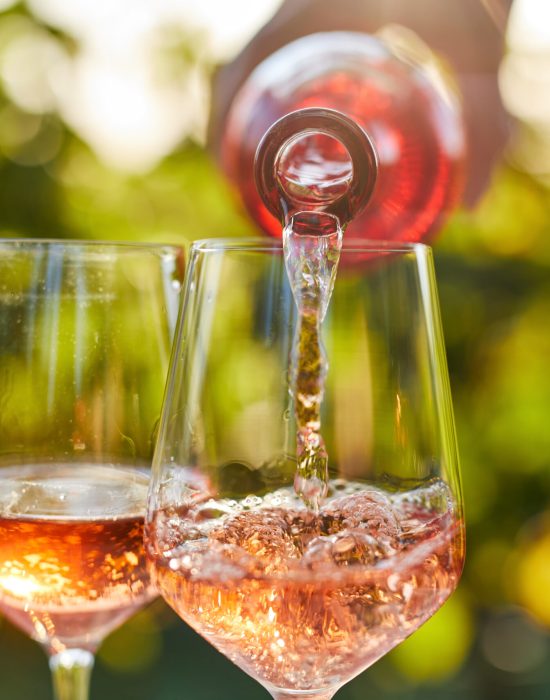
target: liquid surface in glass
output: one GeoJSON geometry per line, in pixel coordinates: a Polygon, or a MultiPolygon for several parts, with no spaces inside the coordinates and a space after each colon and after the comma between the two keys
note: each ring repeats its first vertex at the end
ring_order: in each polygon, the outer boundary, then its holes
{"type": "Polygon", "coordinates": [[[98,642],[155,595],[146,570],[143,540],[144,513],[148,483],[148,474],[138,469],[82,464],[38,464],[0,469],[0,610],[13,622],[34,638],[58,651],[75,646],[94,649],[98,642]]]}

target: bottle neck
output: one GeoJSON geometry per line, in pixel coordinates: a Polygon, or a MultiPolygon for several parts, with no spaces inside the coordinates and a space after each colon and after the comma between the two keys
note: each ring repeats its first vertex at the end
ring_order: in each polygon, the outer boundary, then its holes
{"type": "Polygon", "coordinates": [[[307,211],[334,215],[343,227],[368,204],[375,187],[378,169],[378,158],[373,143],[363,129],[354,121],[340,112],[322,108],[305,108],[285,115],[267,130],[257,149],[254,166],[256,185],[259,194],[268,210],[285,225],[297,213],[307,211]],[[332,145],[330,155],[303,145],[302,141],[314,139],[317,135],[324,135],[332,145]],[[349,155],[348,164],[340,158],[334,159],[335,146],[349,155]]]}

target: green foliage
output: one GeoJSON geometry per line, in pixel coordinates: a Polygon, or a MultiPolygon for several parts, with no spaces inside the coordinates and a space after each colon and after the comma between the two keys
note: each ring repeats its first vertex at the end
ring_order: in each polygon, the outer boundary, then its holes
{"type": "MultiPolygon", "coordinates": [[[[455,213],[435,244],[438,279],[463,472],[468,530],[468,562],[461,586],[463,594],[451,600],[436,617],[392,655],[393,663],[405,680],[397,690],[376,689],[374,697],[411,698],[416,683],[438,681],[437,698],[451,697],[444,679],[462,672],[465,684],[452,697],[487,698],[482,688],[507,684],[481,655],[467,655],[482,622],[497,605],[516,605],[550,628],[548,593],[550,546],[548,521],[543,517],[550,512],[550,433],[548,422],[550,398],[550,192],[527,175],[503,163],[496,172],[490,189],[475,210],[455,213]],[[535,516],[541,527],[525,529],[525,523],[535,516]]],[[[206,149],[187,141],[149,173],[133,176],[107,168],[56,114],[31,115],[0,91],[0,232],[15,236],[182,242],[207,237],[251,235],[256,232],[206,149]]],[[[226,678],[241,678],[187,631],[175,634],[173,618],[156,620],[152,614],[143,614],[113,636],[103,648],[97,683],[110,686],[110,697],[123,697],[128,677],[104,676],[103,665],[117,672],[149,674],[146,686],[136,682],[131,699],[180,697],[180,687],[211,688],[192,697],[259,697],[261,690],[243,680],[238,694],[227,690],[226,678]],[[193,665],[195,648],[204,663],[218,665],[217,694],[193,665]],[[162,627],[171,640],[162,652],[178,663],[161,666],[162,627]]],[[[0,629],[1,669],[6,696],[15,699],[46,694],[36,688],[35,671],[46,664],[14,629],[3,623],[0,629]]],[[[11,370],[24,387],[26,409],[13,416],[13,427],[18,425],[22,435],[40,425],[40,416],[33,414],[33,379],[11,370]]],[[[535,697],[548,697],[550,680],[542,675],[535,678],[513,677],[518,694],[498,697],[521,697],[522,683],[531,683],[535,697]]],[[[8,37],[8,20],[29,18],[26,10],[18,5],[10,14],[0,16],[0,52],[8,37]]],[[[69,51],[75,51],[74,41],[63,33],[44,28],[69,51]]],[[[367,696],[361,689],[369,682],[360,678],[343,698],[367,696]]],[[[244,357],[227,372],[245,372],[250,358],[244,357]]],[[[241,398],[228,393],[228,409],[241,398]]],[[[185,65],[191,58],[172,46],[185,65]]],[[[431,697],[426,690],[413,697],[431,697]]]]}

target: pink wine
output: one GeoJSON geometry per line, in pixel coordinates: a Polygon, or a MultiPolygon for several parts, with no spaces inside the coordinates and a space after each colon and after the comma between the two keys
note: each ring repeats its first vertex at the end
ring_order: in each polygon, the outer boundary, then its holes
{"type": "Polygon", "coordinates": [[[154,595],[147,573],[143,545],[144,514],[148,482],[147,474],[135,469],[118,469],[104,466],[67,464],[63,465],[41,465],[0,469],[0,611],[28,634],[55,652],[72,647],[94,649],[102,639],[154,595]]]}
{"type": "MultiPolygon", "coordinates": [[[[415,47],[364,34],[351,32],[329,32],[305,36],[282,47],[257,66],[236,94],[224,126],[221,154],[222,166],[240,192],[248,212],[265,232],[276,237],[281,237],[281,223],[266,209],[256,189],[253,164],[257,146],[266,130],[283,115],[307,107],[320,107],[338,110],[356,121],[372,138],[379,157],[377,185],[369,207],[349,225],[345,237],[399,241],[421,241],[432,237],[461,199],[466,151],[464,125],[460,104],[448,77],[425,46],[420,52],[415,47]]],[[[317,181],[326,180],[334,193],[349,177],[349,160],[341,146],[322,134],[313,134],[292,149],[280,175],[282,181],[300,190],[300,173],[313,174],[317,181]]]]}
{"type": "Polygon", "coordinates": [[[453,507],[447,487],[441,481],[406,493],[392,494],[362,485],[331,481],[328,495],[317,515],[306,508],[290,487],[261,498],[249,497],[243,501],[216,501],[194,497],[178,509],[159,510],[149,527],[148,546],[156,582],[162,595],[183,619],[246,672],[273,689],[311,691],[339,687],[374,662],[418,628],[442,605],[458,583],[463,561],[461,522],[453,507]]]}

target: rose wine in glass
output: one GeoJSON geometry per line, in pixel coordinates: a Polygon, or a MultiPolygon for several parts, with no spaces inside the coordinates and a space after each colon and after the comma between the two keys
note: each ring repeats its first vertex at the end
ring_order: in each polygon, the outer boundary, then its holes
{"type": "Polygon", "coordinates": [[[0,452],[0,611],[19,628],[43,645],[50,659],[56,697],[60,700],[86,700],[95,651],[103,638],[156,595],[148,576],[143,545],[144,518],[150,461],[155,439],[181,282],[181,250],[170,246],[28,240],[0,240],[0,343],[3,369],[0,373],[0,425],[3,431],[0,452]]]}
{"type": "Polygon", "coordinates": [[[192,248],[182,318],[176,340],[155,455],[145,530],[146,551],[153,579],[165,600],[208,641],[258,681],[277,699],[328,700],[345,684],[413,632],[441,606],[458,584],[464,556],[462,501],[452,411],[430,249],[420,244],[393,244],[348,240],[345,235],[339,255],[339,268],[319,330],[326,359],[318,418],[322,424],[323,470],[299,475],[301,460],[299,403],[316,396],[296,396],[296,338],[300,339],[300,309],[293,292],[282,243],[266,240],[197,242],[192,248]]]}
{"type": "Polygon", "coordinates": [[[236,664],[276,693],[319,690],[322,697],[328,689],[338,687],[381,657],[426,621],[455,589],[460,573],[460,558],[455,554],[460,524],[453,515],[452,496],[442,481],[397,495],[378,489],[366,489],[359,483],[339,481],[328,484],[329,494],[316,518],[298,503],[292,491],[282,489],[257,500],[254,510],[241,510],[237,505],[216,523],[204,518],[205,503],[199,503],[187,511],[157,511],[152,527],[169,535],[161,541],[164,552],[154,560],[157,584],[165,600],[194,628],[236,664]],[[196,539],[188,541],[188,521],[196,522],[196,539]],[[170,524],[176,517],[182,524],[181,530],[170,524]],[[441,511],[436,503],[449,502],[441,511]]]}
{"type": "Polygon", "coordinates": [[[94,651],[103,638],[155,595],[147,574],[143,544],[144,509],[149,477],[146,471],[77,464],[44,465],[4,468],[0,480],[0,611],[30,636],[60,652],[73,647],[94,651]]]}

